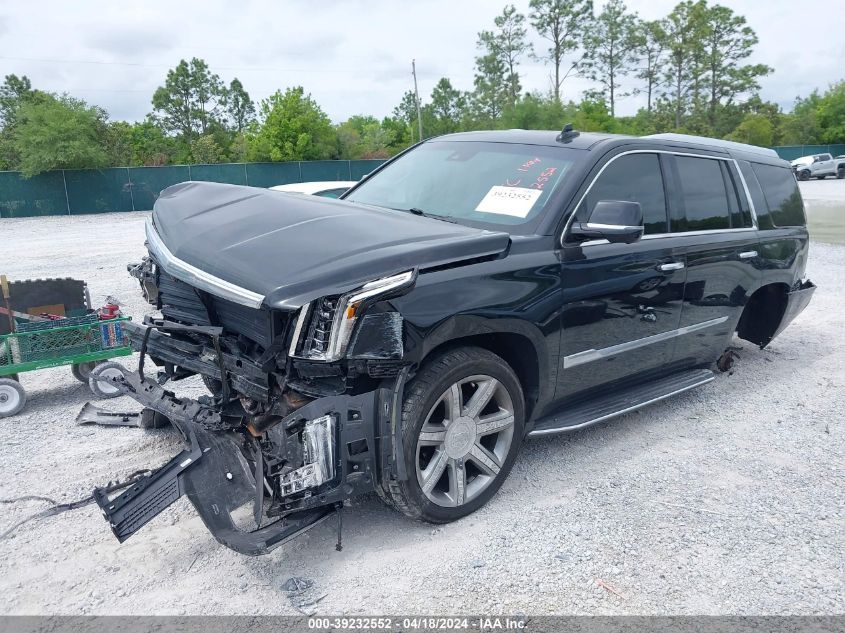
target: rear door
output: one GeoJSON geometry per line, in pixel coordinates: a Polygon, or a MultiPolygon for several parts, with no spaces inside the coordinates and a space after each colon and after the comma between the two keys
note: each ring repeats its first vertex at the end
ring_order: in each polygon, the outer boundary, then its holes
{"type": "Polygon", "coordinates": [[[609,159],[585,193],[575,212],[576,221],[587,221],[596,203],[602,200],[625,200],[639,202],[643,212],[645,237],[632,244],[610,243],[603,239],[579,243],[565,238],[561,271],[563,291],[562,325],[563,329],[556,396],[558,401],[586,393],[594,387],[641,377],[652,371],[661,371],[673,349],[671,339],[680,321],[685,273],[683,254],[670,239],[648,239],[667,235],[668,227],[667,197],[663,178],[665,157],[656,152],[634,151],[620,154],[609,159]]]}
{"type": "Polygon", "coordinates": [[[677,154],[669,157],[671,164],[669,182],[671,199],[673,240],[683,254],[686,267],[686,282],[679,327],[681,334],[676,338],[672,361],[680,366],[704,365],[715,361],[728,345],[746,302],[759,285],[761,276],[758,238],[752,211],[734,161],[714,156],[684,155],[677,154]]]}

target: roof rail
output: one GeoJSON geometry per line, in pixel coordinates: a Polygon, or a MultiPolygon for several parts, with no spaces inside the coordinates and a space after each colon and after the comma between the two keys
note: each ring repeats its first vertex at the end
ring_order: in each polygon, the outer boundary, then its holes
{"type": "Polygon", "coordinates": [[[713,138],[675,133],[662,133],[645,136],[644,138],[649,138],[668,141],[674,141],[699,144],[712,146],[757,154],[769,157],[780,158],[775,150],[758,146],[713,138]]]}

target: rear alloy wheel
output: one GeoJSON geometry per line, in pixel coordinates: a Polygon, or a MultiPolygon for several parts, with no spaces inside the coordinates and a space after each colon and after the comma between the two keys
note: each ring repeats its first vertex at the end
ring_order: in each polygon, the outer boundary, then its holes
{"type": "Polygon", "coordinates": [[[404,450],[408,481],[390,481],[389,489],[393,504],[406,515],[437,523],[449,522],[472,513],[493,496],[509,473],[521,442],[524,422],[524,407],[521,387],[511,368],[499,357],[486,350],[478,348],[460,348],[446,353],[427,364],[407,388],[403,414],[405,436],[404,450]]]}
{"type": "Polygon", "coordinates": [[[26,393],[22,385],[18,382],[9,378],[0,378],[0,418],[9,417],[17,414],[24,408],[26,401],[26,393]]]}

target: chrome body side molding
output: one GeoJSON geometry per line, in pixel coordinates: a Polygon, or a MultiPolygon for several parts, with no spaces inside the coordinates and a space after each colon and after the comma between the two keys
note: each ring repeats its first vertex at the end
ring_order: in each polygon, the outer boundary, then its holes
{"type": "Polygon", "coordinates": [[[599,349],[589,349],[564,357],[564,369],[569,369],[576,366],[605,358],[687,334],[724,323],[729,318],[726,316],[721,317],[642,338],[599,349]]]}

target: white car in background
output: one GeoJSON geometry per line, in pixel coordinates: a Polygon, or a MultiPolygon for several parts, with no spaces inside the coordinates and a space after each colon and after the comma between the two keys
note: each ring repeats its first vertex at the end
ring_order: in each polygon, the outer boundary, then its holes
{"type": "Polygon", "coordinates": [[[333,198],[338,198],[349,189],[353,186],[357,184],[357,181],[324,181],[322,182],[310,182],[294,183],[270,187],[271,190],[333,198]]]}

